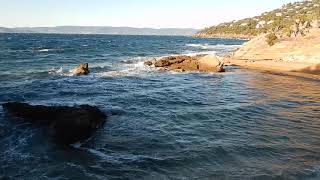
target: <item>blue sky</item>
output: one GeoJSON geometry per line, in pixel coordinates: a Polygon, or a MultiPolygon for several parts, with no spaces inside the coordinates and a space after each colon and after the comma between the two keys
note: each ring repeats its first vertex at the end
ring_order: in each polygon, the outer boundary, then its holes
{"type": "Polygon", "coordinates": [[[143,27],[152,27],[156,28],[171,27],[182,27],[201,28],[228,21],[254,16],[279,7],[295,0],[0,0],[0,26],[9,27],[24,27],[47,26],[70,25],[95,26],[120,26],[143,27]]]}

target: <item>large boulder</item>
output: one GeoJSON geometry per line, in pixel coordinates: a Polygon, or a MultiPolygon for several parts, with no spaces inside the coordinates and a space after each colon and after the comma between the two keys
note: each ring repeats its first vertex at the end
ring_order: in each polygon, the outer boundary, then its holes
{"type": "Polygon", "coordinates": [[[89,72],[89,67],[88,63],[83,63],[79,65],[70,71],[75,75],[85,75],[89,74],[90,70],[89,72]]]}
{"type": "Polygon", "coordinates": [[[199,68],[201,71],[214,72],[225,72],[224,68],[224,64],[216,57],[218,56],[212,55],[208,55],[199,59],[199,68]]]}
{"type": "Polygon", "coordinates": [[[2,105],[5,110],[10,114],[17,117],[21,118],[32,123],[47,126],[49,129],[50,134],[51,134],[56,142],[64,144],[71,144],[85,139],[90,137],[95,130],[102,126],[106,119],[106,115],[96,107],[91,106],[87,105],[83,105],[74,107],[62,106],[52,106],[32,105],[25,103],[14,102],[10,102],[2,105]]]}

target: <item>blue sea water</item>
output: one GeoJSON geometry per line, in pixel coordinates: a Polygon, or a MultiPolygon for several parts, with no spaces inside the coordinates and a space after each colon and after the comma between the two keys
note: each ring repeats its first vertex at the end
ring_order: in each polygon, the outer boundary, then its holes
{"type": "Polygon", "coordinates": [[[32,104],[53,105],[70,105],[88,104],[97,106],[109,115],[107,123],[88,140],[72,147],[62,147],[53,143],[43,129],[8,116],[0,107],[0,178],[17,179],[240,179],[320,179],[320,82],[315,80],[242,69],[235,67],[227,67],[227,72],[222,74],[189,72],[179,73],[159,71],[153,68],[146,67],[142,64],[147,59],[177,54],[214,53],[220,55],[228,53],[239,47],[243,42],[239,40],[213,39],[197,39],[189,37],[82,35],[5,34],[0,34],[0,102],[15,101],[24,101],[32,104]],[[73,76],[68,70],[83,62],[88,62],[92,73],[87,76],[73,76]]]}

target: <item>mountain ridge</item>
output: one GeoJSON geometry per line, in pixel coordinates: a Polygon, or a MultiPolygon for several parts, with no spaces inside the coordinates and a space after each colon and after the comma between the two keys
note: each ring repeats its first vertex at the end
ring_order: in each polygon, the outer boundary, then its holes
{"type": "Polygon", "coordinates": [[[145,28],[123,27],[101,26],[56,26],[54,27],[22,27],[12,28],[0,27],[0,33],[30,33],[53,34],[99,34],[120,35],[153,35],[176,36],[191,36],[200,29],[186,28],[145,28]]]}

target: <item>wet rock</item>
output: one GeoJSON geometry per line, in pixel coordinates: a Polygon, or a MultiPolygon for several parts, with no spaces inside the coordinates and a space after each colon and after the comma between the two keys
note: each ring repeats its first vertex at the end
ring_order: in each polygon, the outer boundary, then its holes
{"type": "Polygon", "coordinates": [[[204,55],[190,56],[183,55],[179,56],[171,56],[162,58],[158,60],[148,61],[144,64],[149,66],[153,65],[158,68],[170,70],[178,72],[191,71],[213,72],[224,72],[224,64],[220,62],[218,58],[216,56],[212,55],[204,55]]]}
{"type": "Polygon", "coordinates": [[[143,63],[147,66],[151,66],[155,63],[151,61],[147,61],[143,63]]]}
{"type": "Polygon", "coordinates": [[[102,126],[106,119],[106,115],[96,107],[91,106],[87,105],[83,105],[74,107],[62,106],[52,106],[32,105],[25,103],[14,102],[10,102],[2,105],[4,110],[11,115],[18,117],[35,124],[43,125],[49,127],[49,131],[52,136],[56,142],[64,144],[71,144],[85,139],[90,137],[98,128],[102,126]]]}
{"type": "Polygon", "coordinates": [[[170,57],[166,57],[162,58],[154,63],[155,67],[165,67],[170,66],[174,64],[178,64],[184,62],[185,60],[189,60],[192,58],[189,56],[168,56],[170,57]]]}
{"type": "Polygon", "coordinates": [[[73,74],[78,75],[85,75],[89,74],[90,70],[89,72],[89,68],[88,63],[83,63],[79,65],[78,66],[71,70],[73,74]]]}
{"type": "Polygon", "coordinates": [[[152,58],[154,59],[146,61],[145,60],[144,65],[148,66],[152,66],[156,63],[157,59],[156,58],[152,58]]]}

